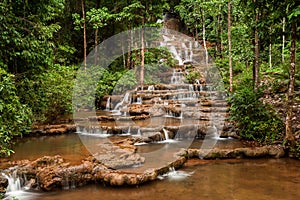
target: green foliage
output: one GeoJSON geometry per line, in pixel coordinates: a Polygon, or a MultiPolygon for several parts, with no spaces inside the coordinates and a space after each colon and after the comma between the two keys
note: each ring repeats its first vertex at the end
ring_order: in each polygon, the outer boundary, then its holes
{"type": "Polygon", "coordinates": [[[200,73],[196,71],[195,71],[188,73],[185,75],[185,79],[189,82],[187,83],[192,83],[190,84],[194,83],[195,80],[199,78],[200,78],[200,73]]]}
{"type": "Polygon", "coordinates": [[[33,2],[13,1],[5,0],[0,3],[0,18],[1,22],[0,27],[1,34],[0,39],[0,58],[1,62],[0,65],[12,73],[21,73],[29,71],[34,71],[35,73],[51,66],[54,62],[54,55],[57,44],[53,36],[60,30],[61,26],[52,20],[61,15],[64,8],[64,0],[50,0],[46,2],[39,1],[32,3],[33,2]]]}
{"type": "Polygon", "coordinates": [[[294,151],[296,158],[300,159],[300,143],[299,141],[296,145],[297,146],[293,149],[292,150],[293,153],[294,151]]]}
{"type": "Polygon", "coordinates": [[[283,124],[276,114],[269,105],[263,103],[260,99],[262,96],[262,91],[256,91],[253,89],[252,80],[244,79],[240,84],[235,93],[231,96],[230,101],[231,106],[230,111],[230,118],[235,121],[238,128],[239,135],[245,139],[254,140],[262,142],[270,143],[277,139],[281,138],[284,128],[283,124]]]}
{"type": "Polygon", "coordinates": [[[31,114],[31,110],[26,106],[20,103],[15,86],[14,79],[13,75],[11,75],[1,68],[0,69],[0,128],[0,156],[4,155],[9,156],[13,152],[10,148],[11,143],[13,138],[17,136],[21,136],[29,132],[31,128],[31,119],[30,121],[31,114]]]}
{"type": "Polygon", "coordinates": [[[40,74],[34,74],[31,76],[20,76],[18,84],[18,94],[20,95],[22,103],[26,104],[32,109],[33,115],[33,120],[37,122],[42,122],[53,123],[57,118],[59,116],[71,113],[72,109],[72,92],[73,86],[74,72],[72,67],[68,67],[56,65],[53,69],[44,72],[40,74]]]}

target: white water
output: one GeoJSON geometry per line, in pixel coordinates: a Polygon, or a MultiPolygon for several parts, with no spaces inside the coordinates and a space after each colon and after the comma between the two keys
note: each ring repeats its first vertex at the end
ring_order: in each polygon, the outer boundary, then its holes
{"type": "Polygon", "coordinates": [[[173,46],[170,46],[169,48],[171,52],[175,58],[177,60],[178,60],[179,63],[177,64],[182,65],[183,65],[183,61],[181,57],[178,53],[175,47],[176,46],[171,45],[173,46]]]}
{"type": "Polygon", "coordinates": [[[150,85],[149,87],[148,85],[148,91],[154,91],[155,90],[154,85],[150,85]]]}
{"type": "Polygon", "coordinates": [[[160,180],[167,178],[171,180],[177,181],[175,180],[181,180],[191,176],[193,173],[194,172],[190,172],[190,173],[179,170],[177,172],[174,167],[170,167],[169,170],[169,172],[161,176],[158,176],[158,179],[162,179],[160,180]]]}
{"type": "Polygon", "coordinates": [[[130,104],[132,102],[132,98],[130,92],[126,92],[121,102],[120,102],[115,106],[114,111],[119,111],[122,106],[124,106],[124,104],[130,104]]]}
{"type": "Polygon", "coordinates": [[[80,129],[79,127],[75,128],[78,129],[75,131],[81,135],[86,136],[90,136],[102,138],[106,138],[111,136],[111,134],[109,134],[108,135],[107,130],[103,130],[100,128],[92,128],[91,126],[91,128],[87,130],[86,128],[80,129]]]}
{"type": "Polygon", "coordinates": [[[2,176],[8,180],[8,186],[3,200],[10,200],[14,199],[25,200],[31,200],[34,196],[38,196],[38,194],[26,191],[30,189],[30,186],[25,185],[27,184],[27,182],[26,177],[22,178],[17,175],[17,170],[15,170],[12,174],[8,174],[2,173],[2,176]]]}
{"type": "Polygon", "coordinates": [[[106,104],[106,109],[105,110],[109,111],[110,110],[111,98],[112,97],[108,97],[106,104]]]}
{"type": "Polygon", "coordinates": [[[183,74],[181,70],[177,71],[175,70],[177,69],[173,69],[173,71],[171,79],[171,84],[179,84],[183,83],[183,74]]]}
{"type": "Polygon", "coordinates": [[[142,99],[143,98],[139,97],[138,96],[136,104],[142,104],[142,99]]]}
{"type": "Polygon", "coordinates": [[[141,136],[141,134],[140,127],[137,132],[137,136],[141,136]]]}
{"type": "Polygon", "coordinates": [[[169,140],[168,130],[167,132],[167,130],[163,128],[164,136],[165,136],[165,140],[169,140]]]}

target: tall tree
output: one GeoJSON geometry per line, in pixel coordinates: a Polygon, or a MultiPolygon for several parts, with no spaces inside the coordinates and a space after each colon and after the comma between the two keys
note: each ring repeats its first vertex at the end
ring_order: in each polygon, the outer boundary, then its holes
{"type": "Polygon", "coordinates": [[[231,38],[231,4],[230,0],[228,0],[228,49],[229,53],[228,51],[229,57],[229,63],[230,79],[229,77],[230,83],[230,91],[232,94],[233,90],[233,77],[232,60],[232,55],[231,38]]]}
{"type": "Polygon", "coordinates": [[[296,66],[295,61],[296,53],[296,40],[297,36],[296,33],[297,29],[296,24],[294,21],[292,24],[292,35],[291,39],[290,58],[290,72],[289,85],[287,95],[287,106],[286,125],[286,139],[290,142],[291,146],[295,147],[295,139],[293,134],[292,121],[293,114],[294,94],[294,88],[295,80],[296,66]]]}
{"type": "Polygon", "coordinates": [[[290,60],[289,85],[287,93],[287,99],[286,130],[286,138],[290,143],[291,147],[295,147],[296,143],[295,142],[295,138],[293,134],[292,120],[293,116],[294,94],[295,77],[296,71],[296,51],[297,29],[297,22],[299,22],[300,10],[300,5],[296,5],[293,1],[292,3],[288,3],[286,6],[288,11],[290,11],[288,17],[289,20],[291,25],[291,39],[290,56],[290,60]]]}
{"type": "Polygon", "coordinates": [[[255,22],[254,39],[254,53],[253,70],[253,75],[254,85],[254,89],[256,89],[258,88],[259,80],[259,57],[260,53],[259,46],[259,31],[258,27],[259,21],[260,12],[259,5],[257,2],[257,0],[253,0],[255,7],[255,22]]]}
{"type": "Polygon", "coordinates": [[[82,15],[83,21],[83,39],[84,47],[83,45],[84,51],[83,55],[84,59],[84,69],[86,69],[87,63],[87,45],[86,30],[86,24],[85,9],[85,4],[84,0],[81,0],[82,15]]]}

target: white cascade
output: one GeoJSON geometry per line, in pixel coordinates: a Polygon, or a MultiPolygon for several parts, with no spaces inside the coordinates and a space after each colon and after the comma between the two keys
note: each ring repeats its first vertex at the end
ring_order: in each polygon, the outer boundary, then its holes
{"type": "Polygon", "coordinates": [[[173,46],[170,46],[169,48],[171,52],[175,58],[177,60],[178,60],[179,63],[177,64],[182,65],[183,65],[183,61],[181,57],[178,53],[175,47],[176,46],[171,45],[173,46]]]}
{"type": "Polygon", "coordinates": [[[106,104],[106,106],[105,110],[109,111],[110,110],[111,98],[112,97],[108,97],[106,104]]]}
{"type": "Polygon", "coordinates": [[[155,90],[154,85],[150,85],[149,87],[148,85],[148,91],[154,91],[155,90]]]}
{"type": "Polygon", "coordinates": [[[167,130],[163,128],[164,136],[165,136],[165,140],[169,140],[168,130],[167,132],[167,130]]]}

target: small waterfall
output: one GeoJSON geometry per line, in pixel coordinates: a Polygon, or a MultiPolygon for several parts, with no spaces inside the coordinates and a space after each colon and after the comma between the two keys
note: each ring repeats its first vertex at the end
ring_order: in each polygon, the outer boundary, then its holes
{"type": "Polygon", "coordinates": [[[136,104],[142,104],[142,99],[143,98],[139,97],[138,96],[136,104]]]}
{"type": "Polygon", "coordinates": [[[174,167],[170,167],[169,170],[169,172],[161,176],[158,176],[159,179],[169,178],[168,179],[176,181],[177,180],[181,180],[191,176],[194,173],[192,172],[185,172],[180,170],[176,171],[174,167]]]}
{"type": "Polygon", "coordinates": [[[191,62],[193,59],[193,46],[192,48],[193,45],[191,40],[189,44],[190,52],[190,58],[189,58],[191,62]]]}
{"type": "Polygon", "coordinates": [[[106,106],[105,110],[109,111],[110,110],[111,98],[112,97],[108,97],[106,104],[106,106]]]}
{"type": "Polygon", "coordinates": [[[183,74],[181,70],[180,69],[177,73],[176,69],[173,69],[173,71],[171,79],[171,84],[179,84],[183,83],[183,74]]]}
{"type": "Polygon", "coordinates": [[[130,134],[131,134],[131,127],[129,125],[127,133],[130,134]]]}
{"type": "Polygon", "coordinates": [[[154,91],[155,90],[154,85],[150,85],[149,87],[148,85],[148,91],[154,91]]]}
{"type": "Polygon", "coordinates": [[[189,90],[190,92],[194,92],[194,88],[192,84],[189,84],[189,90]]]}
{"type": "Polygon", "coordinates": [[[169,140],[168,130],[167,132],[167,130],[163,128],[164,136],[165,136],[165,140],[169,140]]]}
{"type": "Polygon", "coordinates": [[[120,102],[115,106],[114,110],[119,110],[121,107],[122,106],[125,104],[130,104],[132,101],[132,97],[130,93],[131,92],[126,92],[121,102],[120,102]]]}
{"type": "Polygon", "coordinates": [[[137,131],[137,136],[141,136],[141,132],[139,127],[137,131]]]}
{"type": "Polygon", "coordinates": [[[183,65],[183,61],[180,55],[178,54],[176,49],[175,46],[173,46],[173,45],[169,47],[170,50],[173,55],[174,55],[175,59],[177,59],[179,63],[177,64],[182,65],[183,65]]]}
{"type": "Polygon", "coordinates": [[[23,180],[17,175],[17,170],[16,170],[11,174],[7,175],[3,173],[2,172],[2,176],[4,176],[8,181],[8,186],[6,190],[6,193],[16,192],[17,191],[21,191],[22,189],[22,184],[23,180]]]}

